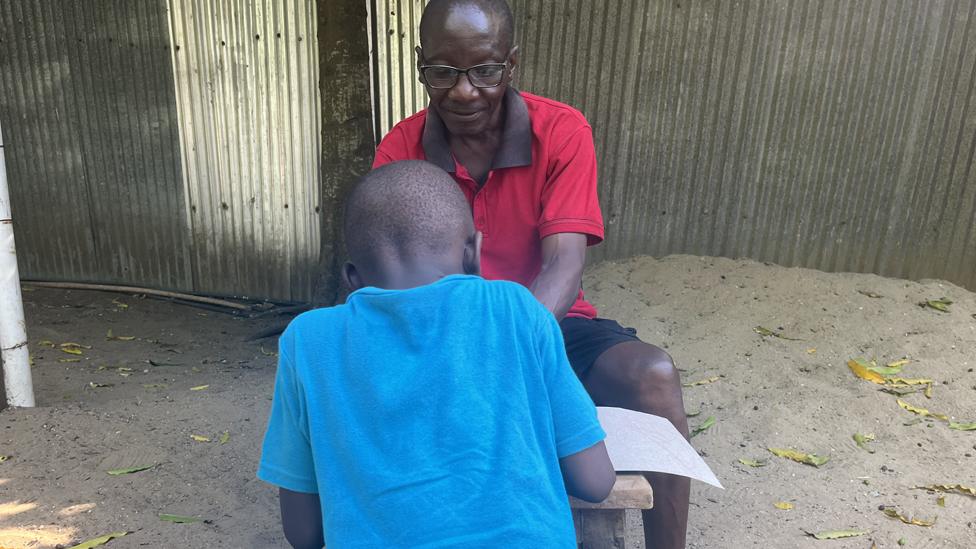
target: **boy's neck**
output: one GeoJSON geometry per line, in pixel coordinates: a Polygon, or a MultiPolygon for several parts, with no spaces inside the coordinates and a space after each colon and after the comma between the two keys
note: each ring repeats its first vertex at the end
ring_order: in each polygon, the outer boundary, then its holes
{"type": "Polygon", "coordinates": [[[414,288],[434,283],[447,276],[458,274],[465,274],[459,266],[445,264],[427,259],[420,259],[412,262],[397,262],[385,265],[376,273],[377,279],[370,281],[369,285],[383,289],[397,290],[414,288]]]}

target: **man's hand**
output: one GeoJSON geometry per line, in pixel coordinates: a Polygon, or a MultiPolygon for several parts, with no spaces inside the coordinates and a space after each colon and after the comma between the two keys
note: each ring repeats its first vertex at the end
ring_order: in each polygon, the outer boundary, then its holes
{"type": "Polygon", "coordinates": [[[579,233],[559,233],[542,238],[542,268],[530,289],[534,296],[560,321],[564,317],[574,303],[579,293],[585,258],[587,236],[579,233]]]}

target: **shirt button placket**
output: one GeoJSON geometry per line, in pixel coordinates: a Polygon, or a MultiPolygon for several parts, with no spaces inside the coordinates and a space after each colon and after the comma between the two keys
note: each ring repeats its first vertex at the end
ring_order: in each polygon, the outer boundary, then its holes
{"type": "Polygon", "coordinates": [[[481,189],[475,196],[473,213],[475,225],[477,230],[482,232],[485,237],[488,233],[488,229],[486,221],[487,216],[486,212],[485,197],[484,189],[481,189]]]}

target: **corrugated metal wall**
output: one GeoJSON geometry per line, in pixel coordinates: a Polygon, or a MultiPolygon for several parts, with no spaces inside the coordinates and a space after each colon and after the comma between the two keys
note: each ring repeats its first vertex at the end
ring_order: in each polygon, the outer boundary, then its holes
{"type": "Polygon", "coordinates": [[[320,112],[315,7],[313,0],[170,0],[173,54],[181,132],[189,227],[195,245],[193,259],[194,287],[203,292],[226,293],[229,288],[242,288],[256,296],[295,300],[311,298],[320,246],[319,202],[320,112]]]}
{"type": "MultiPolygon", "coordinates": [[[[910,278],[939,277],[976,289],[976,12],[976,1],[867,0],[859,2],[763,0],[733,2],[617,0],[513,0],[521,49],[519,87],[573,104],[585,113],[594,127],[600,163],[601,192],[608,229],[607,242],[595,251],[595,258],[686,253],[749,258],[836,271],[865,271],[910,278]]],[[[412,55],[399,62],[412,68],[412,55]]]]}
{"type": "Polygon", "coordinates": [[[21,275],[27,278],[135,283],[168,288],[190,288],[190,280],[173,87],[164,1],[63,1],[5,0],[0,3],[0,116],[4,124],[9,178],[17,232],[21,275]]]}
{"type": "Polygon", "coordinates": [[[419,29],[420,17],[426,4],[426,0],[366,0],[369,7],[371,54],[373,58],[372,79],[374,98],[374,118],[375,136],[382,137],[396,123],[426,107],[427,98],[423,85],[418,81],[414,48],[419,44],[419,29]]]}
{"type": "Polygon", "coordinates": [[[315,0],[169,0],[74,0],[68,1],[4,0],[0,2],[0,116],[4,124],[22,276],[26,278],[124,283],[197,292],[294,300],[311,298],[320,250],[320,113],[315,0]]]}

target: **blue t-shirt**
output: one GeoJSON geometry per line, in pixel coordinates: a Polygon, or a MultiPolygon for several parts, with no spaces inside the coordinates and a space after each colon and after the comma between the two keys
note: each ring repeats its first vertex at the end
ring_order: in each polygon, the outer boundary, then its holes
{"type": "Polygon", "coordinates": [[[592,446],[604,438],[592,401],[568,364],[558,323],[524,287],[511,282],[487,281],[475,276],[453,275],[426,286],[405,290],[362,289],[350,295],[345,305],[306,312],[293,321],[280,339],[280,358],[271,413],[258,473],[260,479],[293,491],[319,494],[326,544],[331,549],[351,547],[575,547],[574,528],[558,460],[592,446]]]}

